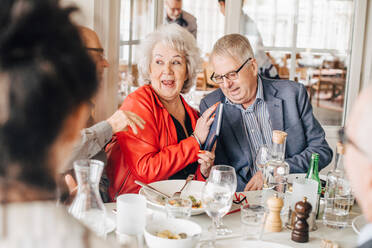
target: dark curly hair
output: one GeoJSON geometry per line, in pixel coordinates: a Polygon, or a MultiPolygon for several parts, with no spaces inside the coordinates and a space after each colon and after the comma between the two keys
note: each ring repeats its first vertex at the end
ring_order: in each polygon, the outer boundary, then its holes
{"type": "Polygon", "coordinates": [[[56,184],[49,171],[48,156],[49,149],[61,131],[64,121],[81,103],[89,101],[97,89],[96,67],[87,53],[81,40],[76,26],[70,21],[69,15],[77,9],[72,7],[61,8],[57,0],[2,0],[0,10],[0,177],[21,181],[27,184],[36,186],[51,190],[55,190],[56,184]]]}

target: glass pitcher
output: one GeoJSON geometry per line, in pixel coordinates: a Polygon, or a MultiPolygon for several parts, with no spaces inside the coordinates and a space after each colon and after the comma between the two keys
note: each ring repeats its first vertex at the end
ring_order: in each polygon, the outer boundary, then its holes
{"type": "Polygon", "coordinates": [[[78,183],[78,187],[77,194],[73,201],[68,210],[73,216],[81,221],[91,229],[98,235],[104,237],[106,236],[105,228],[106,210],[101,197],[99,193],[99,183],[104,166],[103,162],[96,160],[86,159],[81,160],[74,161],[74,167],[76,178],[78,183]]]}

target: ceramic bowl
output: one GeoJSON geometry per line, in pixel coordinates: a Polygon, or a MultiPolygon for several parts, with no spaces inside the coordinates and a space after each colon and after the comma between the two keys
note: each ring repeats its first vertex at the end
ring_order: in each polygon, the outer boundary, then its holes
{"type": "Polygon", "coordinates": [[[151,248],[175,248],[173,247],[182,248],[189,248],[196,247],[196,245],[199,241],[202,230],[200,226],[196,223],[192,221],[183,219],[166,219],[153,221],[147,224],[144,232],[144,236],[148,247],[151,248]],[[186,239],[169,239],[156,236],[158,232],[163,232],[161,231],[168,230],[175,234],[184,233],[188,234],[186,239]]]}

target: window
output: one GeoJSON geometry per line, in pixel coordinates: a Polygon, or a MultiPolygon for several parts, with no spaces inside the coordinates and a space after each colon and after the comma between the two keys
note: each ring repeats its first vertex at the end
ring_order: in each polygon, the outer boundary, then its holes
{"type": "Polygon", "coordinates": [[[138,71],[136,63],[137,49],[141,39],[145,37],[145,35],[152,31],[152,19],[148,17],[152,15],[152,9],[151,0],[121,0],[120,19],[120,44],[119,67],[119,77],[121,82],[119,85],[119,105],[125,96],[129,93],[132,86],[138,86],[138,71]]]}
{"type": "Polygon", "coordinates": [[[277,69],[280,77],[284,79],[291,79],[304,84],[308,91],[317,119],[324,125],[341,125],[344,106],[345,92],[351,52],[352,29],[354,9],[354,2],[349,0],[247,0],[243,4],[243,13],[253,19],[262,37],[264,49],[277,69]]]}
{"type": "Polygon", "coordinates": [[[183,10],[187,11],[193,15],[197,18],[197,24],[198,28],[197,37],[197,42],[200,49],[203,55],[210,53],[214,44],[216,40],[224,35],[224,16],[220,12],[217,0],[205,0],[201,1],[187,0],[183,0],[183,10]]]}

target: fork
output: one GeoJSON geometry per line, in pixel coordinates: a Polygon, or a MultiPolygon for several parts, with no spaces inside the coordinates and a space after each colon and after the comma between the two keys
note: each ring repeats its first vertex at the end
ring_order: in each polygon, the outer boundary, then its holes
{"type": "Polygon", "coordinates": [[[180,191],[175,192],[172,196],[173,197],[180,197],[182,192],[182,191],[190,181],[194,178],[194,174],[190,174],[187,178],[185,184],[183,186],[180,190],[180,191]]]}

